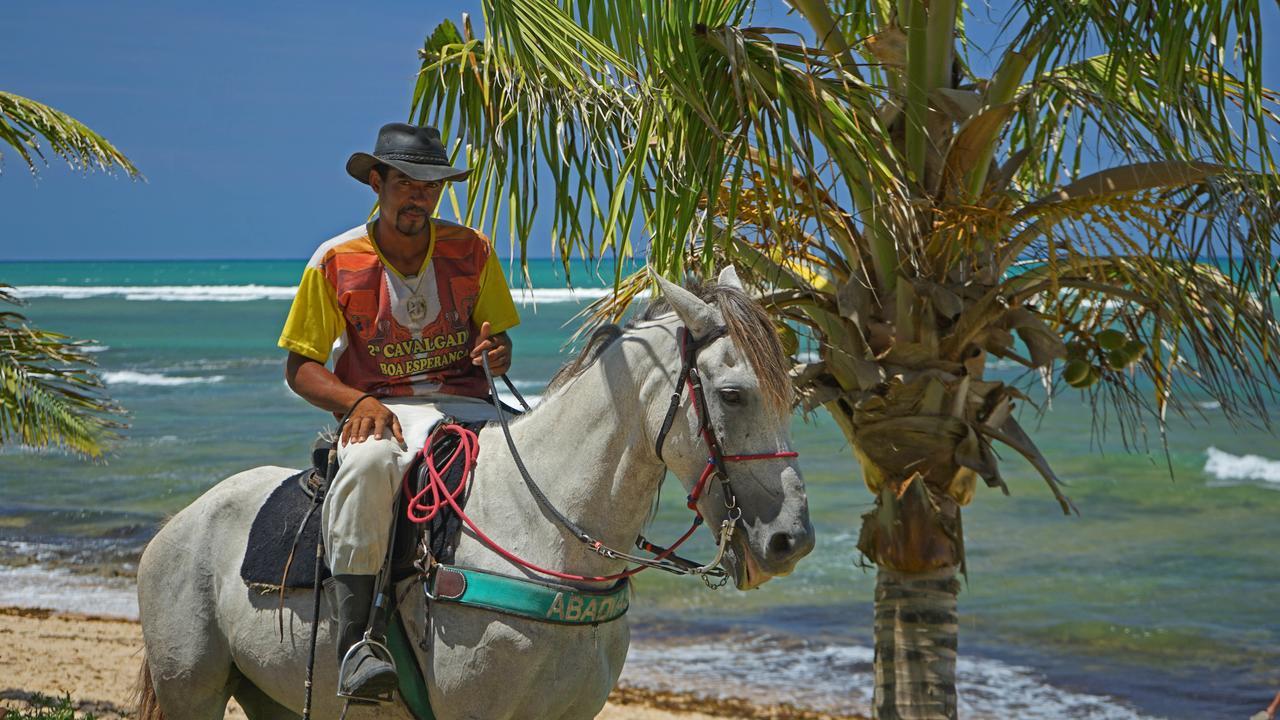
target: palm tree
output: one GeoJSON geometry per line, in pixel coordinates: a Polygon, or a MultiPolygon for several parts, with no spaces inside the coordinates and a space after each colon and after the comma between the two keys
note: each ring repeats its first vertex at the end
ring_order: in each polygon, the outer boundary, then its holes
{"type": "MultiPolygon", "coordinates": [[[[751,26],[752,0],[485,0],[485,37],[446,20],[426,40],[412,108],[415,120],[439,124],[475,170],[465,197],[452,201],[463,220],[496,230],[504,219],[523,251],[538,207],[552,208],[554,242],[566,260],[571,254],[627,256],[639,236],[648,240],[648,262],[669,276],[699,275],[730,261],[761,294],[794,349],[803,335],[818,353],[797,363],[793,376],[805,410],[826,409],[846,435],[876,506],[863,519],[858,549],[877,566],[874,712],[878,718],[955,718],[956,599],[965,556],[960,512],[983,483],[1006,492],[995,448],[1004,445],[1031,461],[1067,514],[1073,509],[1049,463],[1013,414],[1028,385],[1040,382],[1049,394],[1079,387],[1099,418],[1118,418],[1125,442],[1142,440],[1145,421],[1164,429],[1167,414],[1195,412],[1188,397],[1207,393],[1231,419],[1265,418],[1280,370],[1275,309],[1280,184],[1273,158],[1277,97],[1261,85],[1262,40],[1257,3],[1081,0],[1017,0],[1006,13],[1003,50],[976,46],[969,7],[954,0],[791,0],[805,31],[751,26]],[[1003,382],[984,374],[991,357],[1026,366],[1025,383],[1003,382]]],[[[615,294],[592,307],[594,319],[615,319],[650,281],[618,272],[615,294]]]]}
{"type": "MultiPolygon", "coordinates": [[[[59,446],[88,457],[100,458],[107,442],[123,424],[119,419],[124,410],[109,398],[101,378],[89,370],[95,365],[85,350],[86,341],[75,340],[65,335],[33,327],[21,313],[0,309],[0,445],[15,439],[27,446],[39,448],[59,446]]],[[[106,140],[70,116],[33,100],[0,91],[0,139],[18,153],[34,176],[39,170],[36,161],[46,162],[40,142],[44,138],[52,152],[75,169],[110,171],[119,168],[131,177],[141,177],[136,167],[106,140]]],[[[10,286],[0,284],[0,303],[22,305],[10,286]]]]}

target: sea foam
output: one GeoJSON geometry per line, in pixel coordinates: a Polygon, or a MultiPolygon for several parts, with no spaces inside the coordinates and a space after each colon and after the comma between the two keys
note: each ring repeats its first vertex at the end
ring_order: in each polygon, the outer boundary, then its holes
{"type": "MultiPolygon", "coordinates": [[[[25,299],[40,298],[55,298],[71,300],[89,299],[103,297],[120,297],[132,301],[225,302],[239,302],[269,300],[286,301],[293,300],[297,286],[250,285],[88,286],[46,285],[19,286],[14,289],[17,295],[25,299]]],[[[520,304],[582,303],[605,297],[613,291],[609,288],[543,288],[529,289],[513,288],[512,293],[513,299],[520,304]]]]}
{"type": "Polygon", "coordinates": [[[126,370],[101,373],[103,380],[109,385],[131,384],[153,386],[178,386],[182,385],[215,383],[223,381],[225,376],[219,375],[196,377],[175,377],[157,373],[146,373],[126,370]]]}
{"type": "Polygon", "coordinates": [[[1265,486],[1280,490],[1280,461],[1256,455],[1235,456],[1211,446],[1206,451],[1207,456],[1204,471],[1215,479],[1211,484],[1220,485],[1233,485],[1250,482],[1263,482],[1265,486]]]}
{"type": "MultiPolygon", "coordinates": [[[[874,650],[855,644],[829,644],[766,636],[730,636],[714,642],[651,642],[641,635],[632,642],[622,680],[628,684],[716,697],[748,697],[756,701],[781,702],[841,713],[869,713],[872,700],[874,650]],[[696,666],[698,673],[687,672],[696,666]]],[[[1145,720],[1149,718],[1113,698],[1056,687],[1048,677],[1032,669],[988,658],[961,657],[957,664],[957,686],[962,717],[1042,719],[1145,720]]]]}
{"type": "Polygon", "coordinates": [[[563,288],[536,288],[531,290],[518,288],[512,288],[512,298],[521,305],[544,303],[548,304],[570,302],[577,303],[594,300],[608,296],[613,292],[611,288],[579,288],[575,289],[563,288]]]}
{"type": "Polygon", "coordinates": [[[0,567],[0,606],[14,606],[136,619],[138,615],[135,583],[129,578],[111,578],[73,573],[64,568],[51,568],[39,565],[20,567],[0,567]]]}
{"type": "Polygon", "coordinates": [[[51,285],[19,286],[15,288],[16,293],[23,298],[43,298],[48,297],[74,300],[116,296],[133,301],[191,301],[236,302],[260,300],[291,300],[296,293],[296,286],[271,286],[251,284],[247,285],[136,286],[71,286],[51,285]]]}

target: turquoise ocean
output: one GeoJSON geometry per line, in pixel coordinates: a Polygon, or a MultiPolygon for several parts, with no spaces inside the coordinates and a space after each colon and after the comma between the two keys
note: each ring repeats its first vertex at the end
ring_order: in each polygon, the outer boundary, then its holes
{"type": "MultiPolygon", "coordinates": [[[[1063,479],[1082,515],[1065,518],[1032,468],[1004,452],[1011,497],[983,488],[965,515],[969,575],[961,594],[960,690],[965,718],[1244,718],[1263,708],[1280,687],[1280,439],[1264,429],[1230,426],[1210,400],[1199,401],[1200,419],[1170,425],[1168,464],[1153,426],[1150,453],[1128,453],[1115,433],[1094,427],[1081,397],[1074,391],[1054,398],[1051,411],[1038,420],[1026,410],[1025,423],[1063,479]]],[[[10,446],[0,449],[0,605],[44,606],[108,614],[136,615],[130,575],[134,560],[159,523],[227,475],[262,464],[302,467],[316,431],[332,420],[293,395],[283,381],[283,353],[274,345],[304,261],[0,263],[0,280],[19,287],[29,318],[42,327],[93,340],[91,349],[112,395],[130,411],[130,427],[104,463],[86,463],[62,454],[10,446]]],[[[795,420],[795,436],[818,534],[817,548],[794,572],[755,591],[709,590],[696,580],[642,574],[633,606],[634,640],[624,679],[629,684],[865,713],[872,688],[870,635],[874,573],[860,568],[855,543],[859,517],[871,505],[845,441],[830,419],[820,414],[795,420]]],[[[536,398],[548,378],[569,357],[574,315],[609,284],[581,266],[573,272],[578,292],[567,291],[559,264],[534,260],[531,290],[516,290],[524,322],[513,331],[516,355],[512,376],[522,391],[536,398]]],[[[650,537],[675,537],[687,520],[678,497],[666,497],[650,537]]],[[[691,554],[708,556],[712,547],[704,532],[691,554]]],[[[572,446],[577,427],[550,441],[572,446]]],[[[1012,380],[1018,371],[996,365],[993,374],[1012,380]]]]}

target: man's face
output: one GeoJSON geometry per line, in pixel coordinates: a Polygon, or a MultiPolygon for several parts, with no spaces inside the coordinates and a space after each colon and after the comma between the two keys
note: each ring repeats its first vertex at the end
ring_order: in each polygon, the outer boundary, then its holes
{"type": "Polygon", "coordinates": [[[398,232],[404,235],[411,236],[422,234],[441,197],[444,181],[417,181],[394,167],[388,167],[385,180],[375,171],[370,171],[369,184],[379,196],[380,215],[393,222],[398,232]]]}

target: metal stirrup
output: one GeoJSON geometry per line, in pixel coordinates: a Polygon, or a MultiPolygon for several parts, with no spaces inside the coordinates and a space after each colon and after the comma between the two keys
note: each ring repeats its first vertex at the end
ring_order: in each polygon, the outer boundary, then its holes
{"type": "Polygon", "coordinates": [[[389,690],[382,694],[371,696],[359,696],[343,692],[342,682],[345,677],[349,661],[353,658],[357,650],[364,646],[369,646],[373,655],[389,663],[398,677],[399,673],[394,657],[389,649],[384,643],[372,638],[370,629],[366,629],[363,638],[352,645],[345,654],[339,666],[337,696],[348,700],[363,701],[369,701],[381,703],[392,702],[394,698],[394,690],[389,690]]]}

